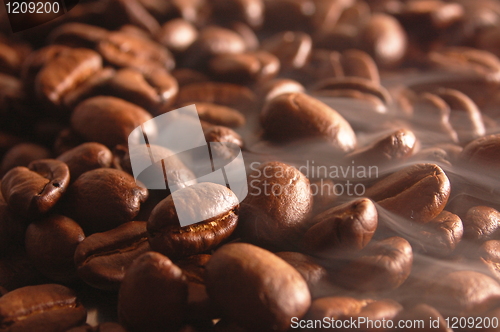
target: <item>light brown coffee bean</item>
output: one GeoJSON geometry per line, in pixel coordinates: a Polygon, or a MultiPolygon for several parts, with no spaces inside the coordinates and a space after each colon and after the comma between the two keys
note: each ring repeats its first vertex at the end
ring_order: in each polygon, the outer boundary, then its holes
{"type": "Polygon", "coordinates": [[[221,308],[223,317],[233,320],[239,325],[249,330],[268,331],[285,331],[290,328],[290,320],[294,317],[302,317],[306,312],[310,304],[310,294],[306,283],[300,274],[290,265],[270,252],[249,244],[236,243],[225,245],[216,251],[206,266],[207,272],[206,276],[207,292],[216,305],[221,308]]]}
{"type": "Polygon", "coordinates": [[[155,37],[158,42],[166,47],[171,51],[175,53],[181,53],[188,49],[192,43],[194,43],[198,36],[198,32],[195,26],[189,22],[181,18],[177,18],[166,22],[162,26],[158,32],[155,37]]]}

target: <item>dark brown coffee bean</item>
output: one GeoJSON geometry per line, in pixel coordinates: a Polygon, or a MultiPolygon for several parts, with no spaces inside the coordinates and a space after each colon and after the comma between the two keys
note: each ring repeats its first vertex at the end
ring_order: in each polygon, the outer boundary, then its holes
{"type": "Polygon", "coordinates": [[[239,205],[238,199],[234,193],[226,187],[213,183],[199,183],[176,191],[158,204],[152,212],[148,221],[148,237],[152,248],[170,257],[182,257],[201,253],[214,248],[230,236],[235,229],[238,221],[239,205]],[[183,226],[181,222],[188,225],[183,226]]]}
{"type": "Polygon", "coordinates": [[[439,166],[432,164],[417,164],[405,168],[385,178],[366,190],[366,196],[371,198],[383,208],[398,215],[419,223],[426,223],[438,216],[443,210],[448,200],[450,193],[450,183],[447,176],[439,166]]]}
{"type": "MultiPolygon", "coordinates": [[[[77,106],[72,115],[71,120],[71,124],[76,133],[89,141],[101,143],[111,148],[119,144],[127,144],[130,133],[137,127],[151,119],[151,115],[142,108],[118,98],[112,97],[98,96],[84,101],[77,106]]],[[[157,129],[150,126],[146,126],[147,135],[154,134],[157,129]]]]}
{"type": "Polygon", "coordinates": [[[240,21],[244,22],[253,28],[259,28],[263,24],[264,18],[264,4],[263,0],[217,0],[213,2],[213,8],[215,16],[222,21],[240,21]]]}
{"type": "Polygon", "coordinates": [[[21,143],[14,146],[6,152],[4,156],[0,165],[0,174],[2,175],[15,167],[22,166],[26,167],[33,161],[41,159],[45,159],[50,158],[51,155],[50,150],[40,145],[31,143],[21,143]]]}
{"type": "Polygon", "coordinates": [[[500,133],[479,138],[466,145],[460,156],[461,161],[471,168],[485,172],[488,174],[497,174],[498,166],[500,163],[500,133]]]}
{"type": "Polygon", "coordinates": [[[255,331],[285,331],[289,329],[291,317],[302,317],[306,312],[310,304],[310,294],[306,283],[302,277],[292,266],[273,254],[263,249],[249,244],[236,243],[225,245],[216,251],[207,265],[207,292],[216,305],[221,308],[223,317],[230,319],[245,328],[255,331]]]}
{"type": "Polygon", "coordinates": [[[207,82],[209,83],[196,83],[183,86],[180,90],[177,100],[177,104],[181,105],[199,102],[207,102],[232,107],[238,110],[245,110],[252,109],[256,101],[256,95],[249,89],[240,85],[224,83],[207,82]]]}
{"type": "Polygon", "coordinates": [[[334,279],[343,286],[359,292],[368,291],[378,291],[395,289],[401,285],[408,277],[412,268],[413,258],[412,248],[408,241],[400,237],[392,237],[381,241],[371,243],[360,253],[360,257],[355,259],[334,276],[334,279]]]}
{"type": "Polygon", "coordinates": [[[93,169],[110,167],[112,162],[112,152],[105,146],[98,143],[84,143],[60,155],[57,159],[63,162],[68,166],[71,176],[72,183],[82,174],[93,169]]]}
{"type": "Polygon", "coordinates": [[[432,280],[432,285],[425,290],[425,296],[426,302],[434,307],[445,316],[466,316],[483,313],[487,310],[497,307],[500,300],[500,286],[495,280],[488,276],[478,272],[472,271],[454,271],[442,277],[432,280]]]}
{"type": "Polygon", "coordinates": [[[188,292],[187,287],[187,282],[180,268],[173,264],[167,257],[155,252],[148,252],[136,259],[127,271],[120,287],[118,303],[118,312],[120,323],[132,332],[145,330],[155,332],[177,331],[180,327],[186,313],[188,292]]]}
{"type": "Polygon", "coordinates": [[[244,125],[246,120],[244,115],[240,112],[233,108],[215,104],[211,103],[200,102],[196,102],[195,105],[200,119],[209,123],[215,125],[230,127],[240,127],[244,125]]]}
{"type": "Polygon", "coordinates": [[[348,152],[354,149],[356,145],[356,136],[348,122],[337,112],[325,104],[314,98],[301,93],[290,93],[280,95],[273,99],[267,102],[262,111],[261,120],[265,133],[265,137],[274,141],[283,142],[301,139],[311,139],[318,138],[325,141],[337,152],[348,152]]]}
{"type": "Polygon", "coordinates": [[[74,292],[70,289],[61,285],[50,284],[35,286],[27,286],[10,292],[0,298],[0,325],[10,331],[25,331],[56,332],[63,332],[70,328],[84,323],[87,315],[85,308],[81,305],[74,292]]]}
{"type": "Polygon", "coordinates": [[[300,69],[305,65],[311,53],[312,47],[312,39],[308,34],[301,32],[286,31],[273,36],[263,41],[261,45],[262,49],[276,56],[280,62],[282,71],[286,71],[294,69],[300,69]]]}
{"type": "Polygon", "coordinates": [[[416,138],[412,131],[405,129],[401,129],[393,133],[389,134],[369,145],[360,149],[354,151],[343,158],[347,162],[354,162],[355,164],[374,165],[384,165],[388,163],[394,164],[403,161],[411,156],[413,152],[417,142],[416,138]]]}
{"type": "Polygon", "coordinates": [[[40,271],[47,277],[53,280],[64,283],[71,282],[76,280],[76,272],[73,257],[78,244],[84,240],[85,236],[83,230],[76,222],[69,218],[61,215],[53,215],[32,223],[27,227],[25,242],[26,251],[29,257],[40,271]]]}
{"type": "Polygon", "coordinates": [[[363,198],[330,209],[314,217],[310,222],[313,226],[304,234],[303,241],[303,247],[309,252],[320,255],[326,255],[349,252],[355,252],[364,248],[371,239],[377,227],[378,223],[377,211],[373,202],[368,199],[363,198]]]}
{"type": "Polygon", "coordinates": [[[107,94],[106,88],[109,81],[116,75],[116,71],[109,67],[108,67],[101,70],[69,92],[63,97],[62,104],[68,109],[74,109],[78,104],[86,99],[103,94],[107,94]]]}
{"type": "Polygon", "coordinates": [[[2,178],[1,189],[4,198],[11,210],[24,217],[38,216],[51,210],[61,197],[68,187],[70,179],[69,169],[64,163],[56,160],[46,159],[31,162],[29,168],[23,167],[17,167],[12,169],[2,178]]]}
{"type": "MultiPolygon", "coordinates": [[[[329,327],[340,326],[329,319],[343,321],[341,325],[347,328],[338,328],[342,331],[348,331],[352,328],[359,331],[373,331],[379,329],[374,329],[372,325],[366,322],[367,320],[374,321],[393,320],[396,316],[403,308],[401,305],[393,300],[387,299],[374,300],[372,299],[359,299],[351,297],[345,297],[337,296],[333,297],[326,297],[314,300],[305,318],[308,321],[324,320],[326,317],[329,322],[335,323],[329,327]],[[355,328],[351,321],[360,322],[355,328]]],[[[330,329],[325,327],[324,329],[315,329],[315,331],[326,331],[330,329]]]]}
{"type": "Polygon", "coordinates": [[[128,268],[134,259],[146,252],[151,250],[147,239],[146,222],[132,221],[105,232],[92,234],[79,244],[74,255],[74,264],[76,265],[78,274],[85,282],[96,288],[107,290],[118,290],[128,268]]]}
{"type": "Polygon", "coordinates": [[[67,52],[63,52],[58,56],[48,61],[45,66],[41,69],[36,78],[35,88],[37,93],[38,98],[51,104],[57,106],[61,105],[64,95],[99,71],[102,67],[102,60],[98,53],[87,49],[79,48],[67,52]]]}
{"type": "Polygon", "coordinates": [[[345,77],[359,77],[364,78],[370,80],[376,84],[380,84],[380,78],[377,66],[374,60],[371,56],[364,52],[359,50],[352,49],[343,52],[340,59],[345,77]]]}
{"type": "Polygon", "coordinates": [[[402,326],[394,329],[397,331],[420,331],[424,329],[439,332],[452,332],[453,330],[447,326],[447,322],[441,314],[434,308],[426,304],[419,304],[411,308],[403,310],[394,318],[395,326],[402,326]],[[435,322],[439,322],[437,326],[430,326],[431,322],[435,322]],[[408,326],[410,321],[419,323],[412,323],[412,327],[408,326]]]}
{"type": "Polygon", "coordinates": [[[106,30],[96,26],[80,23],[66,23],[53,30],[49,36],[50,43],[74,47],[80,47],[94,49],[100,41],[106,38],[109,32],[106,30]]]}
{"type": "Polygon", "coordinates": [[[394,17],[381,13],[377,13],[372,15],[368,23],[364,26],[360,32],[360,46],[371,55],[379,66],[386,67],[393,67],[399,64],[405,55],[407,48],[407,36],[404,30],[398,21],[394,17]]]}
{"type": "Polygon", "coordinates": [[[115,96],[131,102],[147,110],[154,111],[158,110],[163,107],[167,107],[171,105],[177,96],[178,90],[178,85],[175,79],[165,71],[159,70],[153,72],[149,74],[143,74],[135,69],[127,68],[116,72],[116,75],[109,80],[107,86],[111,94],[115,96]]]}
{"type": "Polygon", "coordinates": [[[145,73],[152,73],[159,68],[170,70],[175,67],[175,62],[170,52],[165,48],[153,41],[132,35],[119,32],[111,32],[106,39],[100,42],[97,48],[105,60],[109,63],[119,68],[126,67],[130,67],[145,73]]]}
{"type": "Polygon", "coordinates": [[[313,202],[309,180],[294,167],[280,162],[269,162],[260,165],[249,174],[249,192],[242,204],[241,221],[242,236],[255,242],[264,244],[268,246],[277,246],[294,247],[299,236],[305,229],[305,222],[311,211],[313,202]]]}
{"type": "Polygon", "coordinates": [[[299,82],[289,79],[274,79],[265,83],[259,87],[260,93],[260,99],[264,102],[270,101],[279,95],[289,93],[305,93],[305,88],[299,82]]]}
{"type": "Polygon", "coordinates": [[[87,234],[106,231],[116,227],[126,222],[130,221],[138,214],[141,204],[145,202],[148,196],[148,190],[137,185],[133,177],[125,172],[113,169],[99,168],[87,172],[81,175],[69,188],[66,197],[65,205],[66,213],[80,224],[87,234]]]}
{"type": "Polygon", "coordinates": [[[156,39],[160,44],[164,45],[168,49],[175,53],[181,53],[188,49],[193,42],[198,38],[198,32],[195,26],[189,22],[181,18],[177,18],[166,22],[161,28],[156,35],[156,39]]]}
{"type": "Polygon", "coordinates": [[[500,216],[500,212],[499,212],[493,208],[485,206],[476,206],[469,209],[463,220],[464,232],[464,238],[475,241],[484,241],[490,239],[499,228],[500,216]]]}

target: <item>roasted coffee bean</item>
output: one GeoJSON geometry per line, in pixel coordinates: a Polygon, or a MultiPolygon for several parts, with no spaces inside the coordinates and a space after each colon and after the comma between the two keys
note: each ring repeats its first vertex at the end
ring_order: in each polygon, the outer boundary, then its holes
{"type": "Polygon", "coordinates": [[[37,268],[41,272],[47,277],[53,280],[64,283],[75,281],[77,280],[76,272],[73,257],[78,244],[84,240],[85,235],[81,227],[73,220],[67,217],[60,215],[53,215],[31,223],[28,227],[26,233],[25,242],[26,252],[37,268]]]}
{"type": "Polygon", "coordinates": [[[312,39],[308,34],[301,32],[286,31],[273,36],[263,41],[261,45],[262,49],[276,56],[280,62],[282,71],[302,68],[306,63],[311,53],[312,47],[312,39]]]}
{"type": "Polygon", "coordinates": [[[463,47],[449,47],[439,51],[435,51],[428,53],[429,61],[433,66],[443,70],[469,72],[475,72],[483,76],[489,80],[498,81],[500,78],[500,60],[492,54],[486,51],[463,47]]]}
{"type": "Polygon", "coordinates": [[[56,332],[63,332],[70,328],[84,323],[87,315],[85,308],[81,305],[74,292],[70,289],[61,285],[51,284],[23,287],[8,293],[0,298],[0,326],[7,331],[25,331],[56,332]]]}
{"type": "Polygon", "coordinates": [[[412,268],[413,258],[412,247],[408,241],[400,237],[391,237],[378,242],[372,242],[361,252],[359,257],[353,260],[344,267],[339,273],[334,276],[334,280],[345,287],[359,292],[368,291],[379,291],[395,289],[401,285],[408,277],[412,268]]]}
{"type": "Polygon", "coordinates": [[[152,248],[170,257],[181,257],[201,253],[216,247],[230,236],[235,229],[238,221],[239,204],[238,199],[234,193],[226,187],[213,183],[199,183],[176,191],[158,204],[152,212],[148,221],[148,237],[152,248]]]}
{"type": "Polygon", "coordinates": [[[71,175],[71,179],[73,182],[82,174],[93,169],[110,167],[112,162],[112,152],[105,146],[98,143],[84,143],[60,155],[57,159],[65,163],[68,167],[71,175]]]}
{"type": "Polygon", "coordinates": [[[109,32],[106,30],[96,26],[80,23],[66,23],[53,30],[49,36],[50,43],[74,47],[80,47],[94,49],[100,41],[106,38],[109,32]]]}
{"type": "Polygon", "coordinates": [[[464,232],[464,238],[467,239],[477,241],[484,241],[491,238],[499,228],[500,216],[500,212],[492,208],[485,206],[476,206],[469,209],[463,220],[464,232]]]}
{"type": "MultiPolygon", "coordinates": [[[[401,305],[393,300],[387,299],[374,300],[372,299],[360,299],[349,297],[336,296],[334,297],[326,297],[317,299],[313,301],[309,310],[304,319],[308,322],[313,322],[317,320],[324,320],[325,318],[342,321],[344,328],[340,327],[339,331],[349,331],[350,322],[355,321],[364,321],[359,318],[364,317],[367,321],[384,320],[393,320],[399,312],[403,309],[401,305]]],[[[370,324],[365,322],[356,325],[358,331],[368,331],[379,330],[374,328],[370,324]]],[[[312,331],[325,331],[329,329],[325,328],[323,329],[309,329],[312,331]]],[[[335,326],[341,325],[337,323],[335,326]]]]}
{"type": "Polygon", "coordinates": [[[48,61],[38,74],[36,78],[35,88],[37,93],[38,98],[53,105],[60,106],[64,95],[95,74],[102,68],[102,60],[98,53],[87,49],[79,48],[69,51],[63,52],[58,56],[48,61]]]}
{"type": "Polygon", "coordinates": [[[195,42],[198,37],[198,32],[195,26],[189,22],[181,18],[177,18],[169,21],[162,25],[162,26],[156,35],[156,39],[160,44],[164,45],[168,49],[175,53],[181,53],[188,49],[193,42],[195,42]]]}
{"type": "Polygon", "coordinates": [[[159,68],[170,70],[175,67],[175,62],[170,52],[165,48],[153,41],[132,35],[119,32],[111,32],[106,39],[99,43],[97,49],[105,60],[109,63],[119,68],[126,67],[130,67],[145,73],[152,73],[159,68]]]}
{"type": "Polygon", "coordinates": [[[303,241],[303,247],[309,252],[320,255],[326,255],[358,251],[364,248],[371,239],[377,227],[378,221],[376,208],[371,200],[363,198],[330,209],[314,217],[310,222],[313,226],[304,234],[303,241]]]}
{"type": "Polygon", "coordinates": [[[425,289],[425,296],[426,302],[434,307],[445,316],[467,316],[479,314],[498,306],[500,299],[500,286],[495,280],[488,276],[478,272],[472,271],[455,271],[433,281],[431,286],[425,289]]]}
{"type": "Polygon", "coordinates": [[[106,231],[116,227],[126,222],[130,221],[138,214],[141,204],[145,202],[148,196],[148,190],[137,185],[133,177],[125,172],[113,169],[103,168],[99,168],[87,172],[83,174],[69,187],[64,205],[67,215],[71,217],[80,224],[87,234],[106,231]]]}
{"type": "Polygon", "coordinates": [[[280,61],[273,55],[264,51],[259,51],[251,53],[231,54],[221,54],[211,59],[209,63],[209,69],[213,76],[222,81],[238,83],[251,83],[257,81],[263,81],[271,79],[278,74],[280,67],[280,61]]]}
{"type": "Polygon", "coordinates": [[[252,109],[256,101],[256,95],[249,89],[240,85],[225,83],[220,83],[210,82],[208,83],[196,83],[183,86],[180,90],[177,100],[177,104],[181,105],[186,104],[191,104],[197,102],[205,102],[218,104],[226,106],[232,107],[238,110],[245,110],[252,109]]]}
{"type": "Polygon", "coordinates": [[[479,261],[483,263],[486,267],[492,277],[494,277],[497,282],[500,282],[500,240],[490,240],[485,242],[477,249],[477,256],[479,257],[479,261]]]}
{"type": "Polygon", "coordinates": [[[124,24],[131,23],[149,34],[154,35],[160,28],[159,24],[156,20],[144,7],[141,1],[133,0],[112,0],[106,4],[108,5],[105,11],[116,13],[111,17],[107,19],[112,22],[106,22],[111,25],[120,26],[124,24]]]}
{"type": "Polygon", "coordinates": [[[213,8],[215,16],[219,19],[224,21],[242,21],[254,28],[259,28],[263,24],[264,18],[264,4],[263,0],[217,0],[213,2],[213,8]]]}
{"type": "Polygon", "coordinates": [[[233,22],[230,24],[230,28],[241,36],[246,46],[246,50],[249,51],[257,51],[260,45],[260,42],[256,34],[253,29],[244,23],[240,22],[233,22]]]}
{"type": "Polygon", "coordinates": [[[112,95],[129,101],[148,110],[158,110],[163,107],[170,106],[176,98],[179,89],[176,80],[169,74],[161,69],[148,74],[144,74],[135,69],[126,68],[118,71],[107,83],[107,87],[112,95]]]}
{"type": "Polygon", "coordinates": [[[305,88],[299,82],[289,79],[274,79],[265,83],[260,87],[259,86],[260,92],[259,94],[262,101],[265,102],[269,101],[273,99],[279,95],[289,93],[305,93],[305,88]]]}
{"type": "Polygon", "coordinates": [[[222,311],[222,316],[232,320],[244,328],[255,331],[285,331],[289,329],[292,317],[302,317],[306,312],[310,304],[310,294],[306,283],[300,274],[290,265],[270,252],[249,244],[236,243],[225,245],[215,252],[206,267],[207,271],[206,277],[207,291],[211,299],[222,311]]]}
{"type": "Polygon", "coordinates": [[[120,322],[130,331],[149,331],[154,332],[177,331],[180,327],[186,313],[188,292],[186,279],[181,269],[172,263],[167,257],[155,252],[150,252],[144,254],[136,259],[127,271],[120,287],[118,303],[118,313],[120,322]]]}
{"type": "Polygon", "coordinates": [[[294,167],[280,162],[268,162],[260,165],[249,174],[249,193],[242,203],[241,224],[242,236],[260,244],[290,247],[296,246],[296,241],[306,228],[306,220],[311,212],[313,200],[309,180],[294,167]]]}
{"type": "Polygon", "coordinates": [[[360,149],[354,151],[343,158],[347,162],[354,162],[355,164],[374,165],[383,165],[389,163],[398,163],[410,157],[413,152],[417,142],[416,138],[412,131],[405,129],[401,129],[393,133],[389,134],[369,145],[360,149]]]}
{"type": "MultiPolygon", "coordinates": [[[[84,101],[77,106],[71,117],[71,123],[72,127],[76,133],[89,141],[101,143],[111,148],[119,144],[127,144],[130,133],[137,127],[151,119],[151,115],[142,108],[118,98],[112,97],[98,96],[84,101]]],[[[156,134],[156,128],[153,124],[144,126],[147,135],[156,134]]]]}
{"type": "Polygon", "coordinates": [[[358,50],[352,49],[343,52],[340,59],[343,69],[343,73],[345,77],[359,77],[371,80],[373,82],[376,84],[380,84],[380,78],[377,66],[372,57],[366,53],[358,50]]]}
{"type": "Polygon", "coordinates": [[[356,136],[348,122],[339,114],[334,110],[325,104],[314,98],[301,93],[290,93],[280,95],[273,99],[267,102],[262,111],[261,118],[262,125],[265,133],[265,137],[271,140],[281,142],[292,140],[305,139],[319,139],[328,143],[335,152],[348,152],[353,150],[356,145],[356,136]]]}
{"type": "Polygon", "coordinates": [[[32,162],[36,160],[50,158],[51,155],[50,150],[40,145],[31,143],[21,143],[14,146],[6,152],[4,156],[0,165],[0,174],[2,175],[15,167],[22,166],[26,167],[32,162]]]}
{"type": "Polygon", "coordinates": [[[437,332],[452,332],[453,330],[447,326],[447,322],[441,314],[434,308],[426,304],[419,304],[411,308],[403,310],[394,318],[395,326],[402,326],[399,328],[395,328],[395,331],[421,331],[422,329],[431,330],[431,329],[437,332]],[[418,326],[417,325],[410,327],[405,327],[409,321],[415,322],[419,321],[418,326]],[[438,322],[438,326],[430,326],[431,322],[438,322]]]}
{"type": "Polygon", "coordinates": [[[471,168],[485,172],[488,174],[495,174],[498,169],[498,165],[500,165],[500,133],[479,138],[466,145],[460,156],[461,161],[471,168]]]}
{"type": "Polygon", "coordinates": [[[229,127],[240,127],[244,125],[246,120],[244,115],[235,109],[228,107],[211,103],[200,102],[196,102],[195,105],[200,119],[207,122],[211,124],[229,127]]]}
{"type": "Polygon", "coordinates": [[[404,30],[398,21],[394,17],[381,13],[377,13],[372,15],[368,23],[364,26],[360,32],[360,44],[361,48],[368,52],[373,57],[377,64],[383,67],[393,67],[399,64],[404,58],[407,48],[407,36],[404,30]]]}
{"type": "Polygon", "coordinates": [[[447,176],[439,166],[432,164],[415,164],[415,165],[407,167],[381,180],[371,187],[366,190],[366,196],[372,199],[376,202],[383,208],[398,215],[419,223],[426,223],[438,216],[443,210],[447,202],[450,195],[450,183],[447,176]]]}
{"type": "Polygon", "coordinates": [[[107,290],[118,290],[127,269],[135,259],[144,253],[151,250],[148,242],[146,228],[146,222],[132,221],[105,232],[92,234],[79,244],[74,255],[74,264],[76,265],[78,274],[85,282],[96,288],[107,290]]]}
{"type": "Polygon", "coordinates": [[[43,159],[32,162],[28,168],[24,167],[16,167],[9,171],[3,178],[1,184],[1,189],[3,196],[9,207],[12,211],[16,212],[19,216],[28,217],[38,216],[47,212],[52,209],[59,200],[68,187],[70,179],[69,169],[66,164],[60,161],[48,159],[43,159]]]}

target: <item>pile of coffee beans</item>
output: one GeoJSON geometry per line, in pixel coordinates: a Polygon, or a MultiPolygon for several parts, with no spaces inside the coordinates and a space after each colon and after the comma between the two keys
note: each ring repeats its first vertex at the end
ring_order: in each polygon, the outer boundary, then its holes
{"type": "MultiPolygon", "coordinates": [[[[21,332],[182,332],[351,331],[500,331],[500,2],[493,0],[83,0],[65,15],[34,28],[12,34],[4,6],[0,10],[0,331],[21,332]],[[195,103],[206,142],[228,142],[242,152],[249,190],[244,201],[227,186],[200,180],[196,168],[200,160],[187,160],[166,147],[146,142],[148,150],[129,145],[129,136],[138,126],[146,138],[156,136],[163,128],[149,125],[155,117],[195,103]],[[133,161],[141,159],[162,161],[150,167],[168,189],[152,189],[134,178],[133,161]],[[181,215],[197,216],[199,222],[182,227],[181,215]]],[[[236,158],[234,151],[221,144],[213,148],[212,155],[229,163],[236,158]]]]}

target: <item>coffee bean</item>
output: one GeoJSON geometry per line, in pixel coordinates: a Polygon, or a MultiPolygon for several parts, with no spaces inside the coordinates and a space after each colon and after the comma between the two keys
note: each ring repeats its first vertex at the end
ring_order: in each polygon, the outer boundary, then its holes
{"type": "Polygon", "coordinates": [[[40,271],[47,277],[53,280],[64,283],[76,281],[76,271],[73,258],[76,249],[79,243],[83,241],[85,237],[83,230],[75,221],[67,217],[60,215],[53,215],[31,223],[28,227],[26,232],[25,243],[26,251],[29,257],[40,271]]]}
{"type": "Polygon", "coordinates": [[[355,252],[364,248],[371,239],[377,227],[378,222],[376,209],[374,204],[368,199],[358,199],[358,200],[341,205],[330,209],[314,217],[310,222],[313,226],[304,234],[303,241],[304,248],[309,252],[320,255],[341,254],[347,252],[355,252]]]}
{"type": "Polygon", "coordinates": [[[291,266],[275,255],[265,250],[249,244],[239,243],[225,245],[217,250],[207,264],[206,282],[208,294],[215,304],[221,308],[223,317],[233,320],[239,325],[249,330],[268,331],[285,331],[289,329],[291,317],[302,317],[306,312],[310,304],[310,295],[306,283],[300,274],[291,266]]]}
{"type": "Polygon", "coordinates": [[[133,219],[138,214],[141,204],[145,202],[148,196],[148,190],[137,185],[133,177],[125,172],[113,169],[99,168],[87,172],[81,175],[69,188],[65,198],[64,207],[66,214],[76,220],[88,234],[99,232],[107,231],[133,219]]]}
{"type": "Polygon", "coordinates": [[[475,206],[468,210],[463,221],[464,231],[464,238],[476,241],[484,241],[490,239],[498,229],[500,220],[500,212],[492,208],[485,206],[475,206]]]}
{"type": "Polygon", "coordinates": [[[280,62],[282,71],[302,68],[306,63],[311,52],[312,48],[312,39],[308,34],[301,32],[286,31],[273,36],[263,41],[261,47],[264,50],[276,56],[280,62]]]}
{"type": "Polygon", "coordinates": [[[385,178],[366,190],[366,196],[372,199],[376,202],[383,208],[398,215],[419,223],[425,223],[435,218],[444,208],[448,200],[450,193],[450,183],[446,175],[439,166],[432,164],[415,164],[415,165],[407,167],[385,178]]]}
{"type": "Polygon", "coordinates": [[[286,247],[295,246],[298,238],[306,228],[306,221],[312,209],[312,195],[308,179],[294,167],[280,162],[270,162],[262,164],[249,174],[249,193],[242,203],[241,220],[241,235],[251,241],[270,246],[286,247]]]}
{"type": "Polygon", "coordinates": [[[500,134],[495,134],[482,137],[475,140],[466,145],[460,156],[461,161],[471,168],[479,169],[487,174],[495,174],[495,170],[497,170],[500,163],[499,153],[500,149],[500,134]]]}
{"type": "Polygon", "coordinates": [[[289,79],[274,79],[265,83],[259,87],[260,91],[259,96],[260,94],[260,99],[264,102],[270,101],[279,95],[289,93],[305,93],[305,88],[299,82],[289,79]]]}
{"type": "MultiPolygon", "coordinates": [[[[71,116],[71,124],[76,133],[89,141],[101,143],[111,148],[119,144],[126,144],[130,133],[137,127],[151,119],[151,115],[142,108],[118,98],[112,97],[100,96],[88,99],[78,105],[71,116]]],[[[145,126],[147,135],[154,134],[157,130],[151,126],[145,126]]]]}
{"type": "Polygon", "coordinates": [[[231,23],[230,24],[230,28],[241,36],[246,46],[246,50],[249,51],[257,51],[257,50],[260,46],[260,42],[256,34],[253,29],[246,24],[241,22],[233,22],[231,23]]]}
{"type": "Polygon", "coordinates": [[[499,268],[500,258],[500,240],[487,240],[478,248],[477,253],[480,262],[485,265],[491,276],[498,282],[500,282],[500,272],[499,268]]]}
{"type": "Polygon", "coordinates": [[[25,217],[39,216],[51,210],[61,197],[66,190],[69,184],[70,178],[69,170],[66,164],[57,160],[43,159],[30,163],[29,167],[16,167],[9,171],[2,179],[1,188],[2,194],[10,209],[19,215],[25,217]]]}
{"type": "Polygon", "coordinates": [[[245,117],[242,113],[237,110],[233,108],[211,103],[200,102],[196,102],[195,105],[200,119],[207,122],[211,124],[229,127],[242,127],[245,123],[245,117]]]}
{"type": "Polygon", "coordinates": [[[177,331],[180,327],[186,312],[188,291],[186,279],[181,269],[172,263],[167,257],[155,252],[148,252],[137,258],[127,271],[120,287],[118,302],[118,312],[120,323],[132,332],[137,331],[177,331]]]}
{"type": "Polygon", "coordinates": [[[401,285],[408,277],[410,273],[413,261],[413,255],[412,248],[408,241],[400,237],[392,237],[381,241],[370,243],[360,254],[359,258],[353,260],[336,275],[333,277],[336,281],[345,287],[359,292],[368,291],[378,291],[395,289],[401,285]]]}
{"type": "Polygon", "coordinates": [[[76,249],[74,256],[74,263],[77,267],[78,275],[87,283],[96,288],[107,290],[118,290],[128,268],[135,259],[151,249],[147,240],[146,222],[132,221],[105,232],[92,234],[80,243],[76,249]]]}
{"type": "Polygon", "coordinates": [[[62,103],[67,109],[73,110],[78,104],[86,99],[104,94],[108,94],[107,89],[108,82],[116,75],[116,71],[109,67],[104,68],[96,73],[91,77],[75,88],[67,93],[63,98],[62,103]]]}
{"type": "Polygon", "coordinates": [[[71,179],[73,182],[82,174],[88,171],[99,168],[106,168],[111,166],[112,158],[112,154],[110,150],[102,144],[96,143],[84,143],[60,155],[57,159],[65,163],[68,167],[71,175],[71,179]]]}
{"type": "Polygon", "coordinates": [[[30,143],[21,143],[14,146],[6,152],[4,156],[0,165],[0,174],[3,175],[15,167],[22,166],[26,167],[32,162],[36,160],[50,158],[51,154],[49,150],[41,145],[30,143]]]}
{"type": "Polygon", "coordinates": [[[380,84],[380,78],[377,66],[373,58],[365,52],[353,49],[343,52],[340,59],[344,73],[344,77],[359,77],[364,78],[370,80],[376,84],[380,84]]]}
{"type": "Polygon", "coordinates": [[[158,204],[152,212],[148,221],[148,237],[152,248],[170,257],[181,257],[201,253],[216,247],[230,236],[236,227],[238,219],[239,202],[235,194],[227,188],[214,183],[199,183],[176,191],[158,204]],[[180,225],[180,221],[191,224],[186,226],[180,225]]]}
{"type": "Polygon", "coordinates": [[[161,28],[156,35],[156,39],[159,43],[163,45],[168,49],[175,53],[181,53],[188,49],[191,44],[196,40],[198,36],[198,32],[195,26],[189,22],[181,18],[177,18],[169,21],[163,24],[161,28]]]}
{"type": "Polygon", "coordinates": [[[35,286],[27,286],[10,292],[0,298],[0,325],[10,331],[20,331],[63,332],[72,327],[77,326],[85,322],[87,313],[84,307],[81,305],[74,292],[68,288],[61,285],[50,284],[35,286]]]}
{"type": "Polygon", "coordinates": [[[263,0],[216,0],[213,4],[214,13],[217,18],[226,21],[243,21],[253,28],[259,28],[263,24],[264,16],[264,4],[263,0]]]}
{"type": "Polygon", "coordinates": [[[57,106],[61,105],[64,95],[99,71],[102,67],[102,60],[98,53],[87,49],[79,48],[67,52],[63,52],[58,56],[48,61],[38,74],[36,78],[35,87],[38,98],[51,104],[57,106]]]}
{"type": "Polygon", "coordinates": [[[273,99],[267,102],[262,111],[261,120],[265,133],[265,137],[274,141],[282,142],[286,141],[302,139],[311,139],[318,138],[327,142],[332,147],[333,151],[346,152],[353,150],[356,144],[356,136],[349,124],[342,116],[325,104],[316,99],[301,93],[290,93],[280,95],[273,99]]]}
{"type": "Polygon", "coordinates": [[[66,23],[53,30],[49,36],[50,43],[61,45],[78,48],[78,47],[94,49],[100,41],[106,38],[109,32],[108,31],[97,26],[79,23],[66,23]]]}
{"type": "Polygon", "coordinates": [[[108,18],[111,22],[107,23],[118,27],[124,24],[131,23],[149,34],[154,35],[160,28],[159,24],[156,20],[144,7],[142,1],[134,0],[114,0],[109,2],[106,11],[116,13],[112,18],[108,18]]]}

